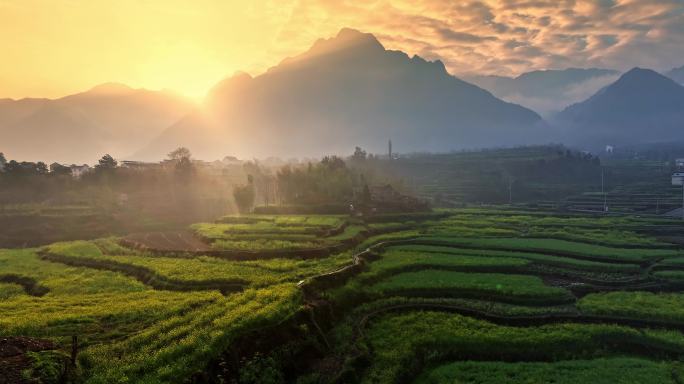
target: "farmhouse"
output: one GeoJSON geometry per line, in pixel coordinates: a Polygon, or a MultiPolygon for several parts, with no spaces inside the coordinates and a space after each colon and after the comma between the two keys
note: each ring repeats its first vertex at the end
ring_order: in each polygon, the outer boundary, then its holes
{"type": "Polygon", "coordinates": [[[76,179],[80,179],[83,175],[91,170],[90,166],[86,165],[87,164],[79,165],[72,164],[72,165],[68,167],[70,168],[72,177],[76,179]]]}
{"type": "Polygon", "coordinates": [[[142,170],[143,169],[159,168],[161,166],[160,163],[137,161],[125,160],[121,162],[121,166],[125,168],[142,170]]]}

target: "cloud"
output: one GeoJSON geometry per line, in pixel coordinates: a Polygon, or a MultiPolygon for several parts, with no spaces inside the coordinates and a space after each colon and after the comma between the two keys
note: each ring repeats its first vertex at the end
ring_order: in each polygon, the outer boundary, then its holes
{"type": "Polygon", "coordinates": [[[453,2],[438,0],[370,0],[362,2],[347,0],[300,0],[291,2],[291,16],[283,26],[277,43],[292,53],[305,50],[317,37],[334,35],[339,28],[347,26],[373,33],[389,48],[405,51],[410,55],[423,53],[440,58],[453,74],[482,73],[504,75],[516,75],[525,71],[573,66],[578,67],[609,67],[623,70],[636,66],[650,67],[659,70],[684,65],[684,3],[680,0],[540,0],[479,0],[453,2]]]}
{"type": "Polygon", "coordinates": [[[497,40],[497,37],[493,36],[479,36],[475,34],[468,33],[455,31],[447,28],[438,28],[436,31],[437,33],[442,39],[452,41],[462,42],[479,43],[488,40],[497,40]]]}

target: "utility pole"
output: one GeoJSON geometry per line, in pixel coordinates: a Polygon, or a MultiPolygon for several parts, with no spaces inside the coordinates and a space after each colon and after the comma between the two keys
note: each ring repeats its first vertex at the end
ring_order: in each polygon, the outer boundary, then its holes
{"type": "Polygon", "coordinates": [[[608,212],[607,201],[607,196],[605,190],[605,184],[604,169],[602,166],[601,171],[602,169],[601,176],[601,180],[602,192],[604,199],[603,205],[603,209],[604,213],[608,212]]]}
{"type": "Polygon", "coordinates": [[[672,175],[672,182],[671,180],[672,185],[681,185],[682,187],[682,220],[684,220],[684,173],[680,172],[677,172],[672,175]]]}

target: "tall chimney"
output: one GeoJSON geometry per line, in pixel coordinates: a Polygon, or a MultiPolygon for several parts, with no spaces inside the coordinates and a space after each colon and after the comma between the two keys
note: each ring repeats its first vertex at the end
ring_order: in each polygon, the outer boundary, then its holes
{"type": "Polygon", "coordinates": [[[391,138],[388,143],[388,149],[389,147],[388,156],[389,160],[392,160],[392,143],[391,138]]]}

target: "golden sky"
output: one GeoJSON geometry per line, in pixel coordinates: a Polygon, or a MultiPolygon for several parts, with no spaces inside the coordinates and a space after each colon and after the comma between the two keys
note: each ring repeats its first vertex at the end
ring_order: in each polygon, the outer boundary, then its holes
{"type": "Polygon", "coordinates": [[[270,48],[283,20],[287,18],[287,9],[274,6],[249,6],[248,2],[201,0],[186,1],[168,0],[158,1],[136,0],[0,0],[0,32],[3,37],[0,43],[3,58],[0,62],[0,97],[16,97],[35,96],[56,97],[86,89],[103,82],[113,81],[153,89],[169,88],[193,96],[202,96],[211,85],[237,70],[257,70],[272,63],[273,55],[270,48]]]}
{"type": "Polygon", "coordinates": [[[258,74],[287,56],[306,50],[317,38],[334,36],[340,28],[347,26],[375,34],[386,47],[421,55],[428,59],[442,59],[451,72],[457,74],[479,73],[513,75],[532,69],[597,66],[624,69],[638,65],[660,70],[684,65],[684,2],[680,0],[491,0],[472,1],[408,0],[387,1],[303,0],[259,1],[205,0],[0,0],[0,97],[57,97],[81,91],[100,83],[113,81],[150,89],[170,89],[200,99],[214,83],[238,70],[258,74]]]}

